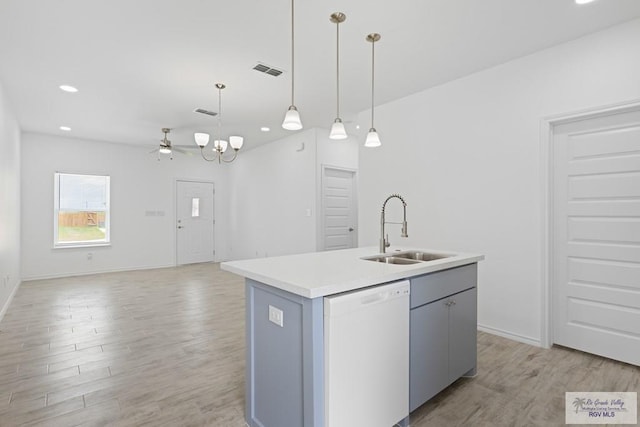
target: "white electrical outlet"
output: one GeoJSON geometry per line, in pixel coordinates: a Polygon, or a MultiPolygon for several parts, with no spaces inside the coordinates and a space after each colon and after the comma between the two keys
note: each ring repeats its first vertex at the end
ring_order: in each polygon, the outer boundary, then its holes
{"type": "Polygon", "coordinates": [[[281,327],[283,327],[283,310],[277,308],[273,306],[269,305],[269,321],[281,327]]]}
{"type": "Polygon", "coordinates": [[[88,254],[87,252],[87,260],[91,260],[93,259],[93,255],[90,251],[88,254]]]}

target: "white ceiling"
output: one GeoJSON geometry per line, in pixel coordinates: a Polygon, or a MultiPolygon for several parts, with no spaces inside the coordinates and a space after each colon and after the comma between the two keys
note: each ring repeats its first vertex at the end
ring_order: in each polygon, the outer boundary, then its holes
{"type": "MultiPolygon", "coordinates": [[[[228,86],[223,92],[223,134],[243,134],[247,148],[288,135],[279,125],[289,104],[291,74],[287,72],[277,78],[251,70],[258,61],[290,71],[290,0],[265,1],[215,0],[0,0],[0,77],[23,130],[107,141],[156,146],[161,136],[160,127],[175,128],[171,138],[175,144],[193,144],[193,131],[214,131],[216,119],[192,112],[197,106],[217,111],[217,94],[213,83],[222,82],[228,86]],[[58,90],[60,84],[72,84],[81,90],[74,95],[58,90]],[[70,134],[59,130],[61,124],[72,127],[70,134]],[[270,133],[260,133],[260,126],[270,126],[270,133]]],[[[335,25],[328,20],[331,13],[339,10],[348,16],[341,28],[342,117],[350,121],[370,105],[370,66],[371,44],[365,41],[366,34],[377,31],[383,38],[376,45],[376,104],[381,104],[640,16],[640,0],[601,0],[580,7],[571,0],[328,0],[320,1],[296,0],[296,102],[305,127],[329,127],[335,117],[335,25]]]]}

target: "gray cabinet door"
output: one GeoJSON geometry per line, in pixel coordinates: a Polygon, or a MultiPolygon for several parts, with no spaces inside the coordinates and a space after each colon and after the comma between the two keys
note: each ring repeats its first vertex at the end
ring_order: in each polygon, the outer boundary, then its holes
{"type": "Polygon", "coordinates": [[[466,373],[475,368],[477,355],[477,289],[473,288],[446,298],[445,300],[450,301],[449,318],[449,382],[453,382],[466,373]]]}
{"type": "Polygon", "coordinates": [[[410,411],[414,410],[447,386],[450,382],[448,369],[449,345],[449,331],[448,324],[449,309],[446,304],[447,298],[433,302],[411,310],[410,317],[410,411]]]}

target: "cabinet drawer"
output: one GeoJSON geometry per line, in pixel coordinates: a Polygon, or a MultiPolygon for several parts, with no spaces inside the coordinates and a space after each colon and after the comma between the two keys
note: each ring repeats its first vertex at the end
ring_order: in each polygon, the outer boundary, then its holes
{"type": "Polygon", "coordinates": [[[411,289],[410,304],[411,308],[417,307],[476,286],[477,282],[477,263],[467,265],[411,278],[411,289]]]}

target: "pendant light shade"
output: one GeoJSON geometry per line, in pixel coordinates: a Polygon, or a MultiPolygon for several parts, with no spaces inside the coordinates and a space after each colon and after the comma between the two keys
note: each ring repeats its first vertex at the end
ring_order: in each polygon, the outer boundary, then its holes
{"type": "Polygon", "coordinates": [[[335,140],[343,140],[347,138],[348,137],[346,132],[345,127],[341,120],[342,119],[337,118],[332,125],[330,132],[329,138],[335,140]]]}
{"type": "Polygon", "coordinates": [[[340,117],[340,69],[339,62],[340,58],[339,53],[339,25],[346,20],[346,15],[340,12],[336,12],[330,15],[330,21],[336,24],[336,118],[331,128],[329,138],[335,140],[342,140],[347,138],[347,133],[340,117]]]}
{"type": "Polygon", "coordinates": [[[379,136],[375,128],[371,128],[367,134],[366,139],[364,145],[366,147],[373,148],[381,146],[381,142],[379,138],[379,136]]]}
{"type": "Polygon", "coordinates": [[[375,43],[380,40],[381,36],[377,33],[372,33],[367,36],[366,40],[371,43],[372,47],[372,55],[371,78],[371,126],[368,133],[365,142],[363,146],[373,148],[381,146],[381,142],[378,134],[374,126],[374,81],[375,73],[374,75],[375,57],[375,43]]]}
{"type": "Polygon", "coordinates": [[[303,128],[299,113],[294,105],[291,105],[287,111],[283,122],[282,127],[287,130],[299,130],[303,128]]]}
{"type": "Polygon", "coordinates": [[[282,127],[287,130],[299,130],[303,128],[299,113],[298,112],[294,102],[294,88],[295,64],[294,49],[295,45],[294,20],[294,0],[291,0],[291,104],[288,109],[283,120],[282,127]]]}

